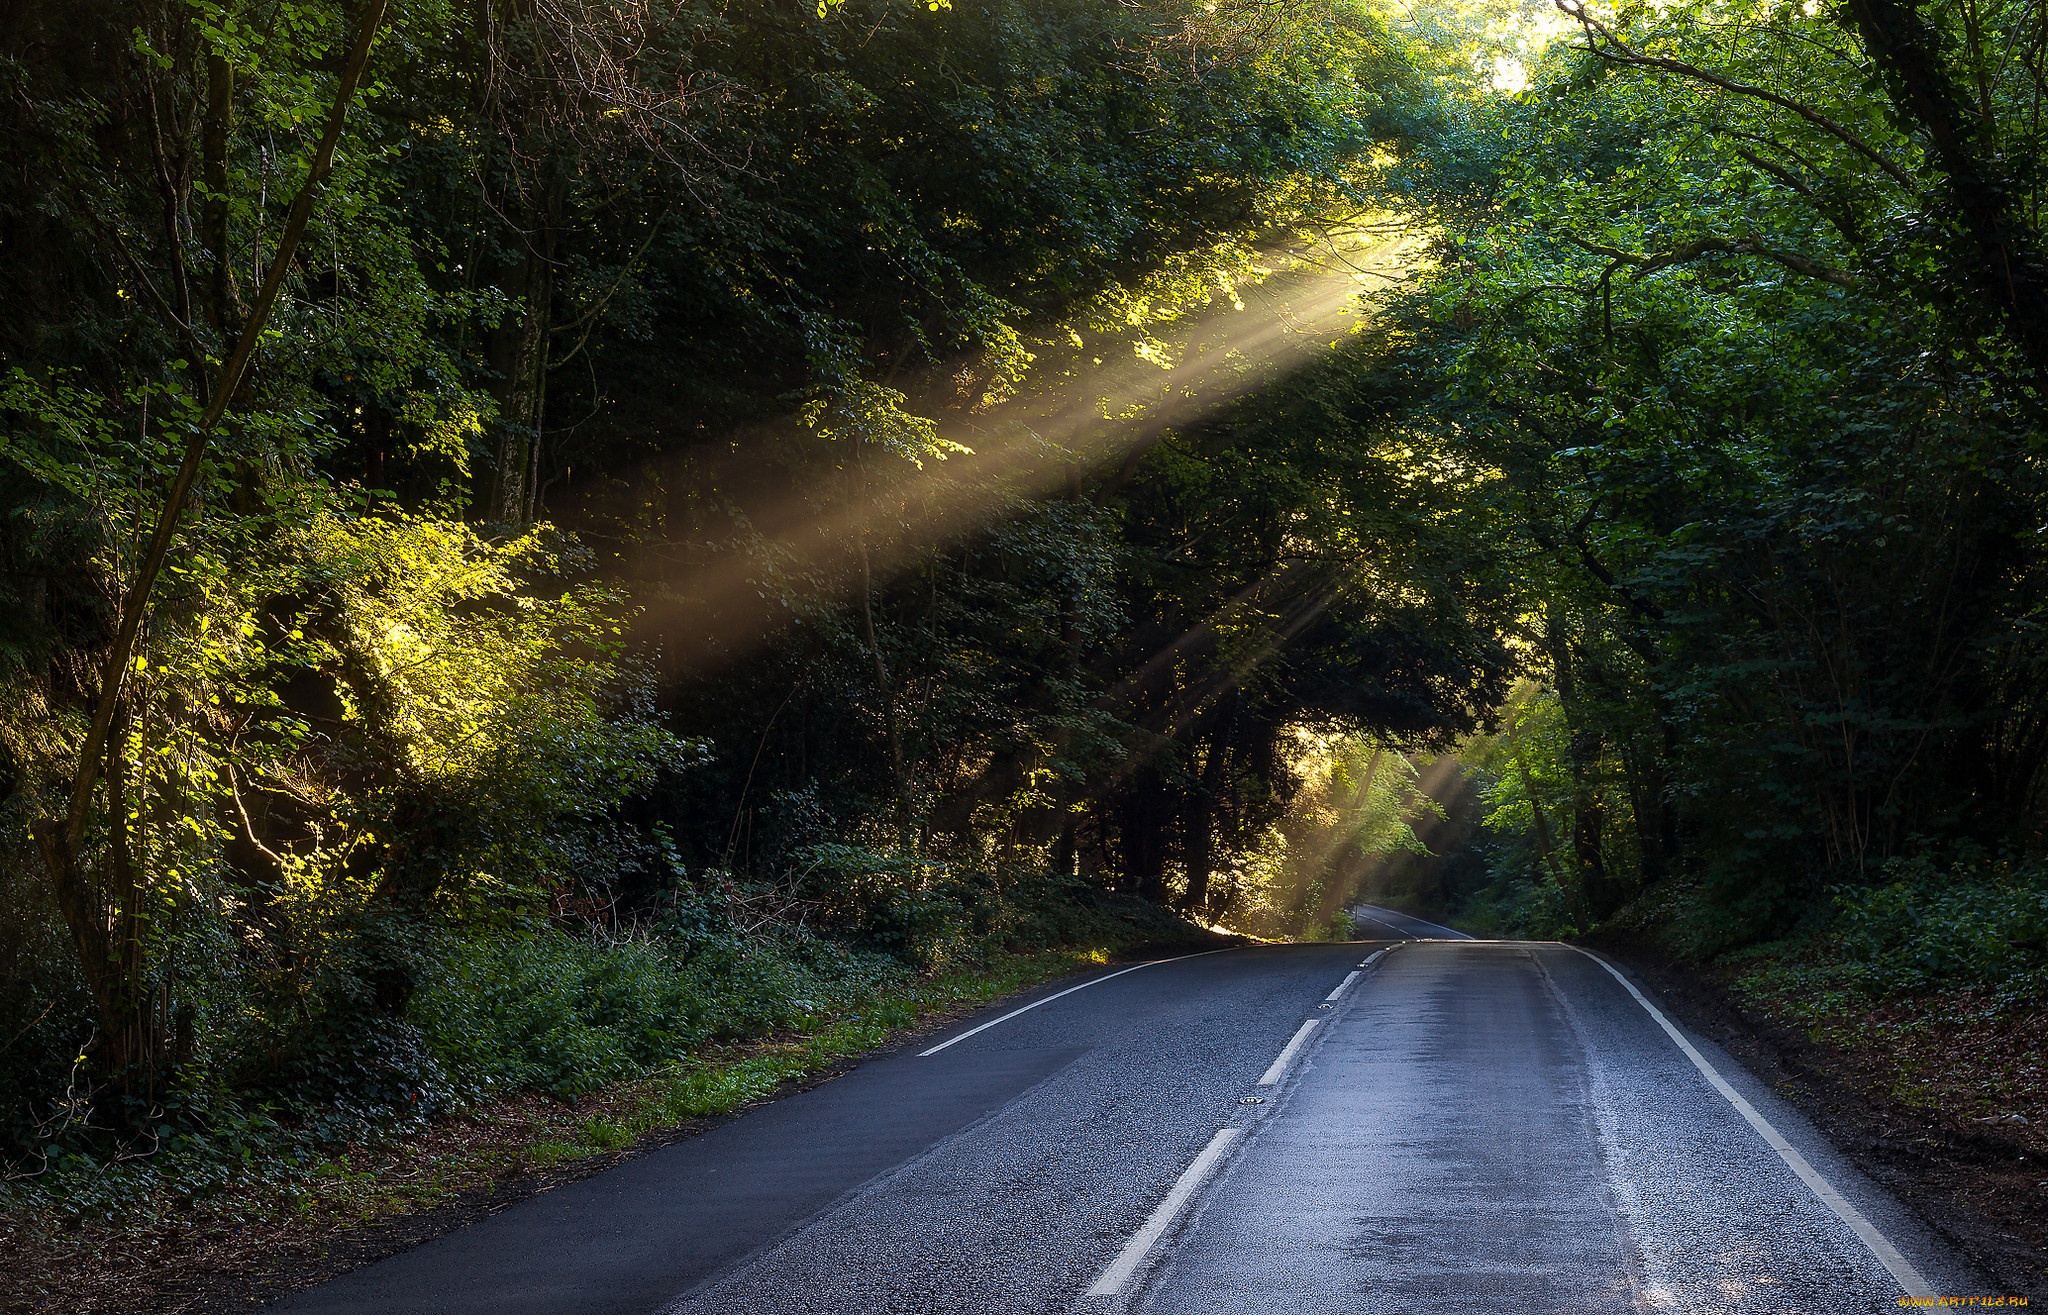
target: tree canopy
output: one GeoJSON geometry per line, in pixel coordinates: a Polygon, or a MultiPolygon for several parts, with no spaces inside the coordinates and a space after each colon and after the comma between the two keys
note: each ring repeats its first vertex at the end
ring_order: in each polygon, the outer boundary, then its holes
{"type": "Polygon", "coordinates": [[[1921,860],[2003,882],[2033,854],[2048,723],[2041,610],[2048,261],[2040,223],[2044,17],[2020,2],[1459,6],[1339,0],[534,0],[467,8],[400,0],[148,0],[15,7],[0,26],[0,556],[0,811],[17,840],[0,858],[0,998],[27,1026],[0,1056],[16,1163],[127,1155],[169,1126],[219,1127],[275,1098],[323,1137],[524,1086],[564,1092],[800,1016],[882,957],[910,972],[1084,935],[1104,908],[1171,907],[1186,921],[1272,935],[1320,934],[1352,893],[1414,881],[1528,931],[1660,919],[1706,950],[1777,936],[1921,860]]]}

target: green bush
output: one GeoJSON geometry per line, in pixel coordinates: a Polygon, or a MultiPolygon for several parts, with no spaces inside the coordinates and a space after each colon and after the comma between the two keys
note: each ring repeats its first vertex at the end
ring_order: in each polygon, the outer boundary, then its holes
{"type": "Polygon", "coordinates": [[[703,1001],[656,946],[634,943],[603,947],[551,932],[533,937],[472,943],[458,948],[413,1003],[412,1011],[460,1092],[475,1099],[492,1090],[541,1090],[564,1098],[580,1095],[688,1048],[707,1034],[703,1001]]]}
{"type": "Polygon", "coordinates": [[[800,1024],[835,998],[903,971],[826,944],[700,943],[689,953],[652,936],[609,942],[552,932],[466,943],[456,948],[414,1001],[410,1013],[445,1069],[458,1100],[477,1100],[497,1091],[535,1090],[568,1099],[680,1059],[706,1042],[738,1039],[800,1024]]]}
{"type": "Polygon", "coordinates": [[[1944,870],[1925,860],[1894,861],[1885,868],[1886,884],[1868,888],[1838,888],[1834,893],[1836,920],[1831,936],[1857,984],[1873,994],[1909,994],[1965,987],[1990,987],[2005,1008],[2048,997],[2048,872],[2038,865],[2013,867],[1965,859],[1944,870]]]}
{"type": "Polygon", "coordinates": [[[976,962],[990,955],[1090,944],[1127,943],[1135,936],[1172,942],[1189,936],[1195,929],[1175,912],[1132,895],[1105,891],[1081,877],[1018,864],[980,865],[921,855],[881,852],[846,844],[818,844],[799,854],[800,890],[815,900],[826,927],[866,950],[887,955],[925,973],[976,962]]]}
{"type": "MultiPolygon", "coordinates": [[[[247,1062],[193,1066],[151,1115],[151,1126],[111,1159],[105,1135],[79,1121],[22,1138],[6,1159],[34,1177],[0,1186],[0,1207],[30,1203],[77,1220],[135,1219],[175,1202],[265,1186],[290,1190],[339,1146],[418,1129],[434,1114],[531,1090],[565,1100],[664,1069],[674,1077],[664,1110],[677,1119],[721,1110],[770,1090],[801,1063],[785,1054],[707,1066],[691,1056],[703,1046],[790,1030],[873,1046],[918,1015],[899,995],[937,963],[966,966],[997,951],[1177,938],[1190,929],[1170,912],[1134,898],[1105,894],[1076,879],[1020,869],[993,874],[922,860],[886,859],[848,848],[830,856],[844,872],[865,869],[849,896],[827,909],[828,936],[789,916],[756,925],[747,910],[791,891],[714,874],[684,888],[651,927],[624,937],[545,926],[520,930],[479,925],[386,929],[386,958],[405,961],[416,985],[400,1016],[381,1013],[355,955],[335,957],[293,1029],[259,1027],[236,1033],[229,1050],[247,1062]]],[[[621,1145],[631,1129],[591,1127],[578,1146],[601,1149],[621,1145]]]]}
{"type": "Polygon", "coordinates": [[[867,946],[893,956],[921,970],[931,971],[971,955],[977,934],[986,934],[992,922],[982,887],[969,876],[944,862],[912,854],[875,852],[855,845],[817,844],[802,853],[802,888],[816,897],[828,922],[867,946]]]}
{"type": "Polygon", "coordinates": [[[1518,835],[1482,839],[1474,845],[1484,854],[1491,883],[1469,895],[1450,916],[1452,925],[1478,936],[1543,940],[1570,940],[1582,933],[1574,918],[1568,893],[1545,871],[1531,846],[1518,835]]]}

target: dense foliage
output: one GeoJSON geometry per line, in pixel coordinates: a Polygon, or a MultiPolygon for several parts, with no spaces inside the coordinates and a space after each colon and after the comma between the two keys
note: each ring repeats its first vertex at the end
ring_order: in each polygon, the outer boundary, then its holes
{"type": "MultiPolygon", "coordinates": [[[[1247,344],[1277,316],[1256,289],[1316,277],[1301,244],[1382,197],[1386,168],[1442,123],[1470,26],[1392,26],[1366,4],[840,3],[543,0],[509,7],[174,0],[10,9],[0,29],[0,254],[0,594],[0,807],[14,839],[0,858],[0,1077],[10,1168],[82,1210],[119,1205],[120,1184],[207,1191],[251,1144],[290,1155],[516,1089],[573,1096],[717,1042],[828,1017],[879,983],[1020,948],[1188,935],[1159,905],[1322,933],[1335,897],[1288,902],[1272,850],[1304,718],[1421,743],[1473,728],[1505,687],[1500,597],[1444,573],[1366,582],[1346,571],[1373,551],[1413,552],[1390,453],[1317,442],[1241,400],[1349,323],[1348,283],[1277,350],[1247,344]],[[1242,376],[1199,430],[1161,401],[1216,373],[1218,350],[1242,376]]],[[[1350,386],[1340,370],[1294,386],[1306,411],[1350,386]]]]}
{"type": "MultiPolygon", "coordinates": [[[[1531,928],[1590,927],[1651,890],[1639,914],[1676,917],[1687,943],[1708,951],[1828,920],[1832,888],[1901,890],[1899,860],[1963,865],[1997,888],[1990,854],[2035,848],[2048,724],[2040,614],[2048,572],[2042,546],[2044,353],[2041,17],[2025,5],[1674,6],[1603,19],[1564,4],[1575,20],[1525,92],[1432,143],[1417,185],[1444,221],[1442,264],[1395,312],[1379,382],[1419,446],[1480,467],[1526,606],[1523,639],[1543,688],[1528,690],[1475,760],[1487,769],[1501,900],[1519,883],[1531,928]]],[[[1854,892],[1841,898],[1862,927],[1879,905],[1854,892]]]]}
{"type": "Polygon", "coordinates": [[[1875,991],[1979,978],[2018,1003],[2042,982],[2036,823],[2048,729],[2042,408],[2048,377],[2048,276],[2040,218],[2044,18],[2031,4],[1676,4],[1604,17],[1561,0],[1564,38],[1539,57],[1533,10],[1323,1],[543,0],[459,10],[425,0],[90,3],[0,9],[0,502],[0,813],[15,840],[0,857],[0,1088],[15,1171],[105,1163],[174,1191],[203,1191],[237,1136],[301,1150],[520,1089],[570,1098],[715,1042],[816,1023],[888,982],[1026,948],[1188,935],[1191,922],[1318,936],[1359,889],[1542,934],[1654,921],[1707,952],[1821,925],[1875,991]]]}

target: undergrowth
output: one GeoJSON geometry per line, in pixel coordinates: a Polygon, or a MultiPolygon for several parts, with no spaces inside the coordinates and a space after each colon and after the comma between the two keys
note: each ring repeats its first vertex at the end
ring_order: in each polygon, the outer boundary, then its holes
{"type": "Polygon", "coordinates": [[[1733,951],[1722,958],[1736,972],[1737,989],[1817,1028],[1880,1004],[1923,999],[1948,999],[1973,1014],[1997,1017],[2028,1011],[2048,997],[2048,872],[2041,864],[1994,861],[1968,853],[1944,865],[1925,858],[1890,862],[1874,885],[1835,887],[1824,915],[1798,935],[1733,951]]]}
{"type": "MultiPolygon", "coordinates": [[[[930,1014],[996,997],[1138,942],[1195,936],[1196,929],[1154,906],[1037,872],[977,880],[935,864],[871,857],[837,846],[812,862],[843,895],[833,908],[790,881],[779,888],[708,873],[636,925],[522,924],[416,929],[418,977],[401,1016],[364,1022],[370,1011],[310,1004],[301,1023],[265,1052],[224,1028],[138,1127],[115,1128],[106,1093],[72,1085],[17,1142],[0,1195],[0,1215],[31,1231],[83,1227],[95,1232],[149,1229],[195,1214],[268,1219],[280,1211],[331,1210],[369,1189],[350,1165],[421,1139],[450,1118],[477,1118],[526,1096],[558,1109],[520,1141],[521,1164],[539,1168],[626,1145],[652,1129],[729,1111],[791,1079],[877,1046],[930,1014]]],[[[362,986],[344,977],[327,989],[349,1003],[362,986]]]]}
{"type": "MultiPolygon", "coordinates": [[[[83,1175],[67,1175],[43,1189],[38,1208],[10,1210],[12,1260],[40,1260],[48,1276],[110,1250],[145,1254],[212,1243],[228,1248],[245,1236],[285,1239],[423,1213],[501,1182],[512,1173],[545,1173],[744,1106],[932,1020],[1107,960],[1119,945],[999,954],[949,972],[925,974],[869,959],[856,962],[832,995],[818,990],[820,976],[802,982],[817,998],[790,997],[790,1025],[761,1036],[703,1046],[606,1085],[589,1086],[571,1100],[524,1092],[469,1106],[446,1118],[409,1125],[394,1121],[366,1130],[359,1142],[316,1148],[300,1137],[297,1154],[283,1154],[289,1131],[273,1122],[234,1155],[225,1138],[165,1149],[145,1176],[134,1163],[117,1166],[107,1190],[91,1192],[83,1175]]],[[[617,948],[557,942],[546,953],[555,964],[581,959],[584,975],[619,957],[617,948]]],[[[17,1271],[13,1302],[31,1304],[48,1295],[51,1279],[17,1271]]],[[[581,988],[571,981],[555,998],[579,999],[581,988]]],[[[1137,928],[1125,923],[1117,940],[1127,943],[1137,928]]]]}

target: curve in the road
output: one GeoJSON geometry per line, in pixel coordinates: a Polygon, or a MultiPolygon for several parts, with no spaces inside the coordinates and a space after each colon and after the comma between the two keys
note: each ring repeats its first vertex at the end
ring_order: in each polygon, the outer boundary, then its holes
{"type": "Polygon", "coordinates": [[[1802,1120],[1711,1045],[1638,1005],[1630,982],[1567,946],[1472,940],[1390,910],[1367,910],[1400,931],[1401,943],[1258,946],[1116,970],[989,1011],[932,1054],[883,1057],[840,1079],[291,1299],[289,1311],[730,1315],[759,1312],[1299,1311],[1683,1310],[1857,1312],[1895,1304],[1902,1285],[1704,1074],[1712,1071],[1937,1292],[1976,1290],[1970,1272],[1888,1198],[1855,1175],[1802,1120]]]}
{"type": "Polygon", "coordinates": [[[1395,939],[1427,939],[1468,940],[1475,939],[1466,933],[1423,920],[1414,916],[1378,906],[1360,903],[1350,906],[1347,912],[1361,932],[1373,928],[1392,933],[1395,939]]]}
{"type": "Polygon", "coordinates": [[[1162,960],[1153,960],[1116,970],[1038,999],[959,1033],[954,1036],[919,1053],[919,1058],[930,1057],[995,1026],[1064,997],[1131,972],[1184,958],[1193,958],[1224,951],[1209,950],[1162,960]]]}

